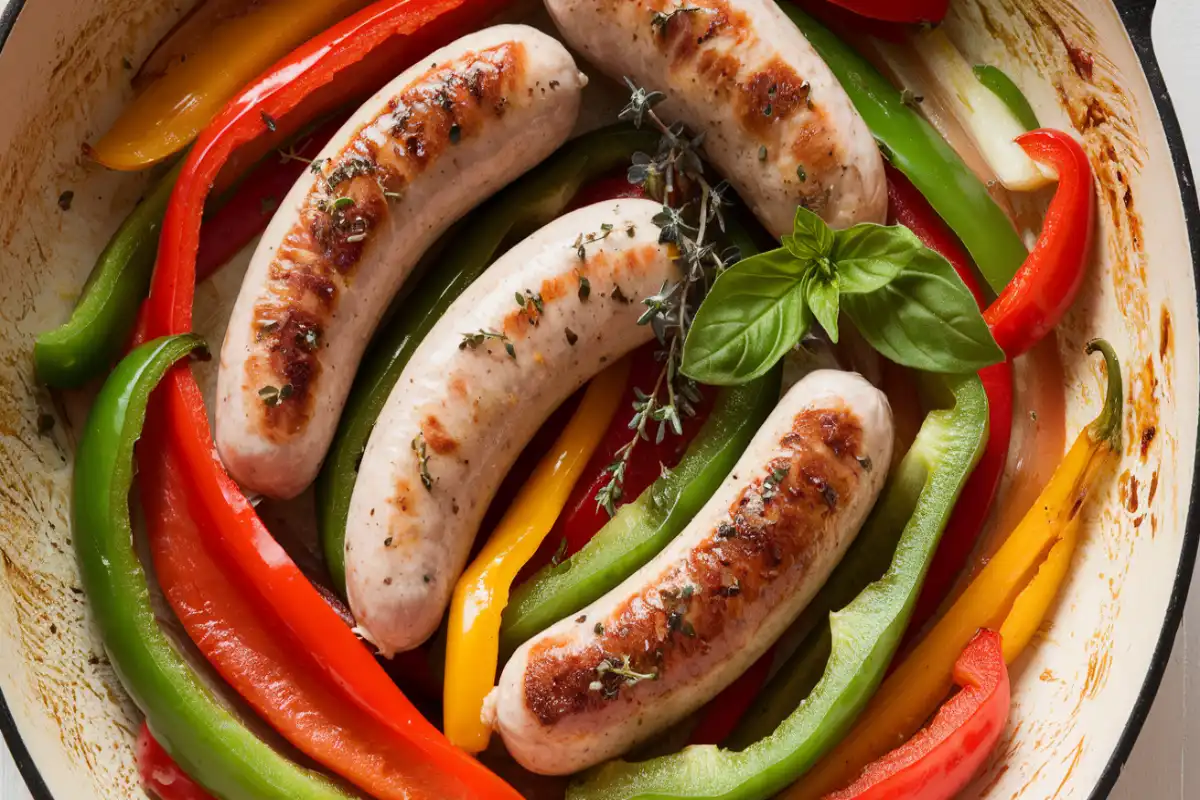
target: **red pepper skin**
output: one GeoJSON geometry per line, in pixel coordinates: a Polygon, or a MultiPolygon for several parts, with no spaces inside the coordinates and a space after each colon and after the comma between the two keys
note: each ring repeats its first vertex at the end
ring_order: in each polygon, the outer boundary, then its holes
{"type": "Polygon", "coordinates": [[[242,179],[231,198],[215,212],[206,218],[202,227],[196,267],[196,281],[202,282],[222,267],[265,229],[283,199],[323,147],[345,121],[346,115],[339,115],[320,125],[296,144],[287,158],[270,154],[242,179]]]}
{"type": "MultiPolygon", "coordinates": [[[[658,342],[651,342],[635,351],[629,379],[615,416],[610,422],[602,440],[573,489],[561,514],[539,550],[521,571],[518,582],[530,576],[550,562],[556,556],[567,557],[579,551],[610,519],[607,511],[597,505],[596,495],[610,480],[606,468],[615,459],[617,451],[631,440],[632,433],[628,426],[636,389],[648,393],[654,386],[663,366],[655,356],[659,348],[658,342]]],[[[682,419],[682,435],[667,434],[659,444],[652,440],[639,442],[627,468],[621,500],[616,503],[618,507],[636,499],[660,477],[663,467],[671,468],[678,464],[692,440],[703,426],[715,397],[715,390],[703,391],[694,416],[682,419]]],[[[614,183],[602,181],[580,193],[579,207],[613,197],[614,183]]]]}
{"type": "MultiPolygon", "coordinates": [[[[989,400],[989,437],[980,460],[964,488],[948,523],[930,568],[909,625],[907,639],[911,639],[935,613],[965,565],[993,505],[1007,461],[1012,432],[1013,384],[1011,365],[1006,362],[981,370],[979,374],[989,400]]],[[[928,247],[945,257],[968,286],[981,306],[985,302],[965,249],[917,189],[897,170],[887,165],[889,200],[889,215],[894,222],[909,228],[928,247]]]]}
{"type": "Polygon", "coordinates": [[[775,646],[773,645],[741,675],[705,706],[705,711],[689,737],[688,745],[719,745],[734,731],[768,680],[775,655],[775,646]]]}
{"type": "Polygon", "coordinates": [[[1090,163],[1082,146],[1069,134],[1058,130],[1040,129],[1022,135],[1016,140],[1031,158],[1056,170],[1059,177],[1058,188],[1046,214],[1041,234],[1033,250],[999,298],[988,308],[984,315],[998,343],[1011,360],[1026,352],[1054,329],[1075,300],[1086,273],[1087,261],[1096,226],[1096,200],[1090,163]]]}
{"type": "Polygon", "coordinates": [[[644,188],[637,184],[630,184],[624,170],[598,179],[581,188],[573,199],[567,210],[571,211],[608,200],[627,198],[642,198],[646,196],[644,188]]]}
{"type": "Polygon", "coordinates": [[[865,768],[863,775],[850,787],[826,796],[825,800],[953,800],[988,759],[1004,731],[1011,704],[1010,680],[1004,660],[1000,634],[983,629],[976,635],[955,664],[953,678],[962,689],[941,707],[930,724],[905,744],[865,768]]]}
{"type": "MultiPolygon", "coordinates": [[[[248,588],[300,645],[299,650],[350,705],[384,725],[398,745],[420,755],[423,775],[440,775],[444,795],[519,799],[519,794],[480,764],[454,747],[421,716],[271,536],[216,455],[201,394],[189,368],[173,369],[156,396],[166,428],[164,445],[178,461],[190,508],[205,509],[204,543],[231,581],[248,588]]],[[[418,33],[447,14],[476,17],[475,24],[497,13],[503,4],[488,0],[382,0],[305,44],[233,99],[198,138],[187,158],[166,213],[147,313],[148,334],[191,330],[201,214],[206,196],[230,156],[241,146],[256,141],[264,130],[263,115],[282,121],[307,98],[377,48],[410,40],[414,49],[406,63],[424,55],[432,42],[418,33]]],[[[437,26],[448,42],[461,33],[437,26]]]]}
{"type": "Polygon", "coordinates": [[[949,6],[949,0],[827,0],[832,4],[866,18],[895,23],[940,23],[946,16],[949,6]]]}
{"type": "Polygon", "coordinates": [[[136,764],[144,787],[162,800],[215,800],[188,776],[153,737],[144,721],[136,742],[136,764]]]}

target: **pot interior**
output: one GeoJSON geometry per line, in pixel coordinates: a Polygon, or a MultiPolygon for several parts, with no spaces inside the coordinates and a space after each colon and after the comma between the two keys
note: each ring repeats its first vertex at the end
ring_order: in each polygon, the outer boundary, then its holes
{"type": "MultiPolygon", "coordinates": [[[[1075,130],[1083,139],[1099,180],[1100,223],[1089,281],[1053,344],[1021,359],[1015,431],[1054,457],[1097,412],[1104,388],[1100,363],[1083,355],[1086,341],[1100,335],[1114,343],[1125,368],[1127,405],[1123,457],[1101,501],[1091,504],[1069,582],[1031,651],[1014,668],[1014,706],[1004,743],[965,797],[1083,797],[1101,785],[1155,659],[1181,564],[1189,565],[1196,541],[1187,532],[1197,433],[1198,351],[1196,288],[1180,186],[1156,103],[1116,9],[1106,0],[957,0],[945,30],[972,61],[997,64],[1021,84],[1044,125],[1075,130]],[[1045,387],[1046,374],[1062,377],[1045,387]]],[[[0,295],[0,686],[21,743],[55,798],[125,798],[142,796],[134,771],[132,743],[140,718],[120,687],[91,624],[72,550],[69,503],[74,432],[87,407],[88,391],[49,395],[35,380],[31,355],[35,335],[65,320],[97,254],[147,186],[148,176],[112,173],[87,161],[80,146],[104,131],[130,96],[130,71],[190,5],[186,0],[41,0],[25,5],[0,53],[0,81],[8,100],[0,125],[0,295]]],[[[216,345],[249,253],[199,290],[196,325],[216,345]]],[[[1002,499],[1045,482],[1045,464],[1013,456],[1006,473],[1002,499]]],[[[991,541],[1013,521],[1002,502],[990,526],[991,541]]],[[[211,391],[213,372],[201,370],[202,385],[211,391]]]]}

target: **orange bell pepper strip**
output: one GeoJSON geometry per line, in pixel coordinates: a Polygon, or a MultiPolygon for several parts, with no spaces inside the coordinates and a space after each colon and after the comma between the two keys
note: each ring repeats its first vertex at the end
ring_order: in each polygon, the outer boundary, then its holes
{"type": "Polygon", "coordinates": [[[494,686],[498,659],[501,618],[512,584],[523,566],[532,558],[560,515],[571,492],[618,409],[631,366],[628,356],[599,374],[590,383],[578,408],[550,450],[543,456],[479,554],[462,575],[453,592],[449,618],[444,699],[444,731],[452,743],[472,753],[486,749],[492,731],[480,718],[485,698],[494,686]]]}
{"type": "Polygon", "coordinates": [[[226,20],[209,32],[204,45],[186,59],[172,64],[125,108],[111,128],[89,149],[89,155],[105,166],[119,170],[139,170],[153,165],[186,147],[234,94],[263,71],[306,40],[367,4],[366,0],[274,0],[245,15],[226,20]]]}
{"type": "MultiPolygon", "coordinates": [[[[187,367],[170,372],[153,401],[161,408],[164,430],[162,450],[177,464],[188,506],[203,513],[202,542],[229,582],[242,586],[257,606],[269,610],[276,635],[291,637],[297,644],[293,657],[317,672],[346,703],[382,725],[400,752],[412,755],[418,781],[433,780],[434,797],[520,798],[510,786],[451,744],[416,711],[361,642],[328,605],[274,539],[217,458],[202,396],[191,372],[187,367]]],[[[196,257],[203,204],[218,174],[239,147],[256,142],[263,133],[266,119],[281,119],[377,49],[418,35],[447,15],[473,11],[491,15],[503,4],[481,0],[384,0],[307,43],[235,98],[201,134],[185,161],[164,218],[158,258],[146,314],[146,335],[157,336],[159,331],[188,331],[192,326],[196,257]]]]}
{"type": "Polygon", "coordinates": [[[1001,628],[1006,663],[1015,661],[1041,622],[1066,572],[1066,564],[1082,519],[1082,506],[1100,487],[1100,479],[1120,455],[1123,400],[1121,369],[1109,343],[1095,339],[1086,350],[1103,353],[1108,373],[1108,391],[1102,413],[1083,431],[1035,504],[992,559],[949,610],[883,684],[846,738],[804,777],[780,796],[786,800],[814,800],[852,782],[865,766],[914,734],[951,688],[953,664],[979,628],[1001,628]],[[1064,542],[1069,544],[1055,557],[1054,550],[1064,542]]]}

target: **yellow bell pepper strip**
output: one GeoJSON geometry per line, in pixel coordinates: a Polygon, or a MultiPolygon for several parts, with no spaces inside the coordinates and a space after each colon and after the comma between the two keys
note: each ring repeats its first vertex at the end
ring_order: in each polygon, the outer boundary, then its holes
{"type": "Polygon", "coordinates": [[[135,91],[139,93],[156,80],[162,77],[170,67],[184,62],[202,48],[212,31],[229,20],[247,15],[265,4],[269,0],[200,0],[166,33],[134,73],[131,83],[135,91]]]}
{"type": "Polygon", "coordinates": [[[1122,378],[1119,363],[1109,343],[1096,339],[1087,346],[1087,353],[1102,352],[1108,371],[1108,392],[1102,412],[1081,434],[1035,504],[994,557],[935,626],[883,684],[846,738],[801,780],[780,796],[784,800],[814,800],[853,782],[865,767],[916,733],[951,690],[953,664],[979,629],[1001,627],[1006,664],[1017,658],[1041,622],[1066,571],[1085,501],[1099,488],[1100,479],[1119,455],[1123,406],[1122,378]]]}
{"type": "Polygon", "coordinates": [[[630,358],[624,358],[593,379],[572,418],[521,489],[482,550],[460,578],[453,593],[449,619],[444,696],[444,731],[450,742],[472,753],[486,749],[491,731],[481,718],[484,699],[494,685],[498,660],[501,618],[512,585],[521,568],[532,558],[558,518],[574,486],[617,411],[630,371],[630,358]]]}
{"type": "MultiPolygon", "coordinates": [[[[300,44],[337,21],[368,4],[365,0],[274,0],[245,15],[229,19],[212,30],[204,45],[187,59],[169,66],[163,76],[146,87],[125,109],[107,133],[89,149],[90,156],[108,168],[120,170],[141,170],[183,149],[238,90],[300,44]]],[[[274,123],[263,120],[268,129],[274,123]]]]}
{"type": "MultiPolygon", "coordinates": [[[[1011,664],[1020,656],[1040,626],[1066,577],[1079,537],[1082,519],[1076,504],[1069,511],[1058,538],[1034,577],[1014,602],[1001,628],[1006,663],[1011,664]]],[[[1101,447],[1094,453],[1096,442],[1082,435],[1071,450],[1076,458],[1090,457],[1075,495],[1077,505],[1081,503],[1099,475],[1103,474],[1120,453],[1122,413],[1122,378],[1119,363],[1110,345],[1101,339],[1088,344],[1089,354],[1099,350],[1104,356],[1108,372],[1108,398],[1101,416],[1089,427],[1090,436],[1100,440],[1101,447]]]]}

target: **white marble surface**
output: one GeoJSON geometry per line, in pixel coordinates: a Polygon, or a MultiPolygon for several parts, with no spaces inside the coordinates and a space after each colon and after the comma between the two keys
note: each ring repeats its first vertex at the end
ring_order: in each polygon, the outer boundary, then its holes
{"type": "MultiPolygon", "coordinates": [[[[1189,707],[1189,701],[1200,706],[1200,577],[1193,580],[1190,604],[1156,701],[1141,735],[1111,797],[1115,800],[1186,800],[1200,796],[1200,765],[1191,768],[1188,756],[1200,758],[1200,716],[1189,707]]],[[[1164,73],[1182,124],[1193,164],[1200,170],[1200,94],[1193,88],[1200,84],[1200,53],[1194,45],[1200,38],[1200,4],[1192,0],[1162,0],[1154,22],[1154,38],[1164,73]]],[[[30,796],[6,749],[0,752],[0,800],[30,800],[30,796]]]]}

